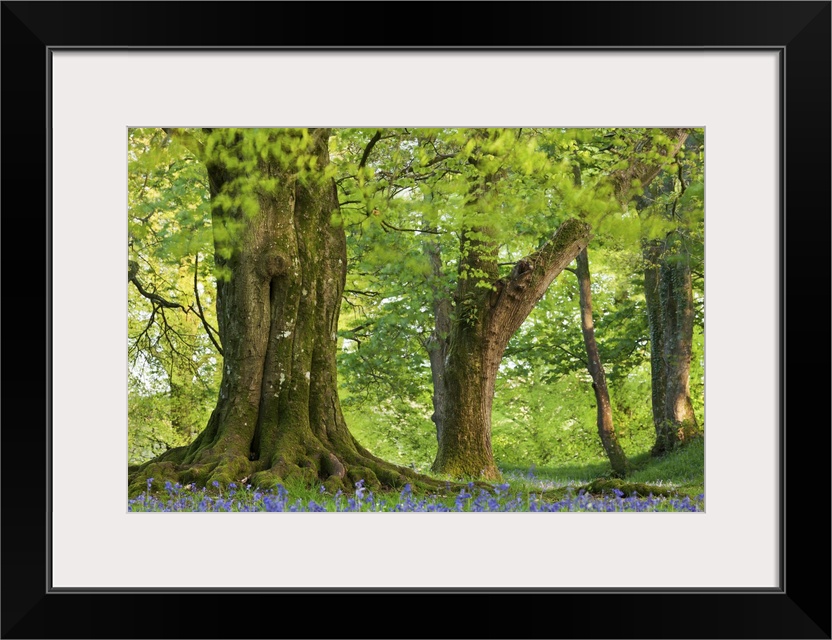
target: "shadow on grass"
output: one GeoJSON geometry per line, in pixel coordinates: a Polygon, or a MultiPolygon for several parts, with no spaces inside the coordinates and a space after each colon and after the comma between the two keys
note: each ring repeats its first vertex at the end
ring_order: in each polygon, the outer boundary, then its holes
{"type": "MultiPolygon", "coordinates": [[[[648,451],[634,456],[629,459],[632,469],[623,480],[628,483],[635,483],[665,488],[675,488],[681,493],[692,495],[704,494],[704,440],[695,440],[684,446],[659,458],[653,458],[648,451]]],[[[502,465],[500,467],[507,481],[547,490],[588,485],[594,482],[611,478],[612,471],[608,461],[592,461],[594,462],[553,464],[540,466],[502,465]]]]}
{"type": "Polygon", "coordinates": [[[540,466],[499,465],[506,479],[513,480],[525,479],[541,483],[549,483],[567,485],[578,484],[609,475],[612,470],[608,462],[602,462],[553,464],[540,466]]]}

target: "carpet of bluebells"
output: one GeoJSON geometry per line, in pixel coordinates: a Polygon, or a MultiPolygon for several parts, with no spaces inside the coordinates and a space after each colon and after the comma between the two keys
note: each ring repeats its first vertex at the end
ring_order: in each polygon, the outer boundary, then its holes
{"type": "Polygon", "coordinates": [[[166,482],[164,492],[151,493],[153,478],[147,481],[147,491],[128,501],[128,511],[135,512],[693,512],[704,511],[704,496],[675,498],[626,496],[619,490],[614,490],[614,495],[598,496],[569,490],[564,498],[557,501],[545,500],[532,492],[520,493],[512,492],[508,484],[496,485],[491,492],[484,489],[475,489],[473,483],[458,491],[445,495],[415,496],[410,485],[406,485],[398,495],[387,493],[380,496],[365,488],[363,480],[356,483],[355,493],[350,496],[339,491],[333,495],[320,488],[319,499],[293,499],[281,484],[274,490],[252,489],[251,485],[237,487],[234,483],[229,484],[227,491],[221,492],[217,483],[211,488],[198,489],[192,485],[183,486],[166,482]]]}

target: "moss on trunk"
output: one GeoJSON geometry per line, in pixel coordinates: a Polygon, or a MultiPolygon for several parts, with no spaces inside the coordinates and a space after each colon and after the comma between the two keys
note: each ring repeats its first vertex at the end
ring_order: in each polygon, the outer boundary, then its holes
{"type": "Polygon", "coordinates": [[[664,380],[664,405],[659,413],[656,444],[653,449],[653,455],[660,455],[702,435],[694,415],[689,382],[691,364],[694,316],[690,260],[684,238],[680,235],[670,239],[662,257],[659,275],[659,292],[661,315],[662,350],[661,354],[664,380]]]}
{"type": "Polygon", "coordinates": [[[408,482],[421,486],[440,486],[438,482],[374,457],[357,443],[346,427],[338,398],[336,372],[336,331],[346,272],[346,243],[343,229],[331,223],[339,204],[333,181],[323,176],[328,160],[328,131],[250,130],[214,130],[205,155],[210,183],[216,266],[218,275],[217,313],[224,358],[222,380],[215,408],[205,428],[189,447],[175,449],[127,473],[131,496],[145,489],[147,478],[198,484],[244,482],[265,488],[294,479],[348,489],[361,478],[370,486],[400,487],[408,482]]]}
{"type": "Polygon", "coordinates": [[[474,241],[463,234],[461,239],[463,259],[459,268],[470,273],[486,274],[477,277],[460,277],[457,284],[455,317],[452,323],[444,375],[446,402],[446,411],[433,471],[455,477],[473,477],[488,480],[498,479],[500,474],[493,457],[491,441],[491,413],[497,372],[507,344],[558,274],[573,260],[590,240],[590,226],[573,219],[565,222],[541,248],[517,262],[508,277],[497,278],[496,262],[488,257],[495,247],[489,246],[487,230],[478,229],[474,241]],[[489,287],[482,286],[483,278],[492,283],[489,287]]]}

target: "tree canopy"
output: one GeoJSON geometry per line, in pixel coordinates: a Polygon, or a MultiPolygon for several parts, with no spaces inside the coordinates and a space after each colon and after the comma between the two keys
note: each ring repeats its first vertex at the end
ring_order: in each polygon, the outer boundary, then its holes
{"type": "MultiPolygon", "coordinates": [[[[651,450],[666,431],[666,410],[655,417],[655,324],[645,283],[652,275],[679,283],[681,264],[690,278],[690,336],[683,345],[667,328],[662,361],[674,363],[687,352],[693,434],[703,426],[703,132],[678,129],[401,129],[309,130],[131,129],[128,137],[130,462],[134,467],[169,460],[172,475],[189,463],[193,479],[220,478],[216,458],[199,472],[193,440],[210,429],[225,390],[233,395],[234,368],[243,367],[263,331],[262,360],[250,383],[281,385],[300,346],[297,337],[283,363],[281,340],[304,322],[304,305],[312,294],[309,323],[311,359],[305,372],[314,397],[316,367],[329,371],[321,341],[333,340],[333,388],[324,394],[339,406],[328,432],[314,436],[324,444],[292,461],[284,459],[278,435],[269,447],[269,464],[260,461],[259,433],[295,405],[288,395],[268,410],[267,394],[259,392],[250,433],[238,451],[251,464],[235,463],[224,481],[254,477],[270,482],[292,473],[322,480],[349,476],[350,456],[363,474],[372,461],[390,460],[398,471],[373,471],[381,483],[395,484],[404,469],[453,477],[499,478],[499,466],[533,463],[604,461],[606,455],[593,426],[596,401],[582,334],[579,284],[568,265],[585,249],[591,262],[594,330],[599,358],[608,383],[617,438],[628,456],[651,450]],[[238,341],[231,339],[233,314],[258,318],[238,341]],[[344,437],[352,441],[347,455],[334,442],[344,437]],[[325,298],[334,307],[313,319],[325,298]],[[343,283],[332,290],[326,282],[343,277],[343,283]]],[[[675,294],[669,290],[659,299],[665,324],[686,310],[667,311],[675,294]]]]}

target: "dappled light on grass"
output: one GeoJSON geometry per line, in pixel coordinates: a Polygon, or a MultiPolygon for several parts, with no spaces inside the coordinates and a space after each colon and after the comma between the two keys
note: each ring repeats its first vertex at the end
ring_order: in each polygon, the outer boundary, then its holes
{"type": "Polygon", "coordinates": [[[699,512],[704,511],[704,495],[693,499],[688,496],[681,497],[627,496],[617,488],[609,495],[598,496],[568,489],[564,497],[554,500],[534,492],[521,492],[512,490],[509,484],[495,485],[491,491],[475,487],[473,483],[459,490],[449,491],[445,494],[415,495],[409,483],[399,492],[376,493],[366,488],[363,481],[356,482],[354,494],[348,495],[341,492],[328,493],[322,485],[315,498],[294,496],[281,484],[274,490],[253,489],[251,485],[241,486],[231,483],[224,492],[216,482],[213,486],[199,489],[191,485],[165,483],[164,491],[154,492],[153,481],[148,479],[148,490],[128,501],[128,511],[133,512],[699,512]]]}

